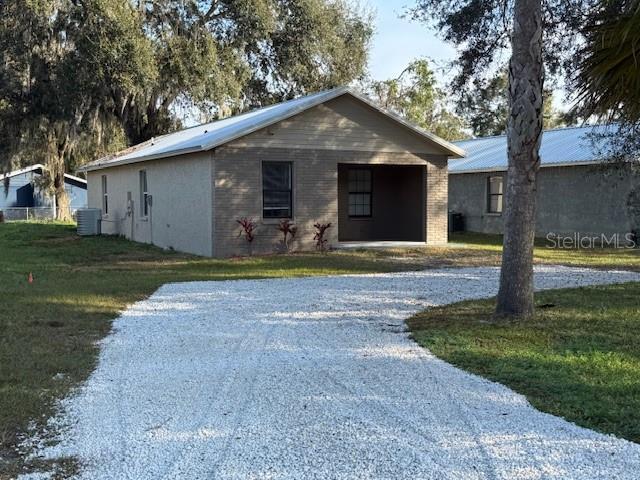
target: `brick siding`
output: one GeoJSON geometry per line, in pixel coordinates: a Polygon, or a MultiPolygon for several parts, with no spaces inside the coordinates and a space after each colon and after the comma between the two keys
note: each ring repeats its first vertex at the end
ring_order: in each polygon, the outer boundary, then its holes
{"type": "Polygon", "coordinates": [[[333,224],[327,232],[330,246],[338,242],[338,163],[427,165],[427,227],[426,237],[428,243],[447,242],[447,174],[445,157],[436,157],[425,154],[299,149],[236,147],[224,146],[214,152],[213,237],[214,256],[222,257],[247,254],[249,248],[246,241],[239,235],[240,229],[236,221],[239,217],[251,217],[258,223],[255,239],[251,248],[253,253],[271,253],[281,248],[282,234],[276,229],[278,221],[262,220],[262,198],[261,161],[290,161],[293,165],[293,222],[298,226],[298,232],[292,246],[296,250],[312,250],[315,246],[313,239],[315,221],[333,224]]]}

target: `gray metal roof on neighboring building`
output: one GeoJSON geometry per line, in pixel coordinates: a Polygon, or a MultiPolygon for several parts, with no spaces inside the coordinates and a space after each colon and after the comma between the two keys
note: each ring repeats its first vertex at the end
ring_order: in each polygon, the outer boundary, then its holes
{"type": "MultiPolygon", "coordinates": [[[[42,174],[42,171],[48,168],[42,164],[36,164],[17,170],[12,171],[4,174],[0,174],[0,182],[25,173],[34,172],[38,174],[42,174]]],[[[65,172],[64,176],[66,180],[77,185],[82,188],[87,188],[87,182],[85,179],[66,173],[65,172]]]]}
{"type": "Polygon", "coordinates": [[[190,128],[156,138],[130,148],[115,155],[103,158],[84,166],[81,170],[90,171],[113,166],[210,150],[214,148],[291,117],[323,103],[346,94],[353,96],[428,140],[438,145],[451,156],[459,157],[464,156],[464,151],[455,145],[425,131],[394,114],[379,107],[369,99],[347,87],[341,87],[269,106],[242,114],[190,128]]]}
{"type": "MultiPolygon", "coordinates": [[[[583,127],[573,127],[550,130],[543,132],[540,153],[542,167],[549,166],[576,165],[596,163],[603,160],[602,153],[606,151],[606,139],[590,136],[594,133],[599,134],[610,132],[611,126],[585,126],[583,127]]],[[[464,159],[454,159],[449,161],[449,173],[465,173],[489,171],[506,171],[508,163],[507,156],[507,140],[505,135],[501,136],[487,137],[454,142],[459,147],[465,150],[467,154],[464,159]]]]}

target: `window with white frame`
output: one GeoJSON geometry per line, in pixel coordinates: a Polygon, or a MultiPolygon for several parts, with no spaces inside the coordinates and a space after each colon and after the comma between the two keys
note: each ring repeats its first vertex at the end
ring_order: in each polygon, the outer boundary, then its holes
{"type": "Polygon", "coordinates": [[[102,196],[102,210],[104,215],[108,215],[108,193],[107,178],[106,174],[101,176],[102,196]]]}
{"type": "Polygon", "coordinates": [[[267,161],[262,163],[263,204],[263,218],[292,218],[292,202],[293,198],[292,191],[292,162],[267,161]]]}
{"type": "Polygon", "coordinates": [[[501,214],[503,210],[503,176],[493,176],[488,178],[487,191],[487,209],[488,213],[501,214]]]}
{"type": "Polygon", "coordinates": [[[149,193],[148,195],[147,172],[144,170],[140,170],[139,174],[140,188],[140,213],[142,217],[147,217],[149,212],[148,211],[149,207],[148,200],[149,193]]]}
{"type": "Polygon", "coordinates": [[[365,168],[360,167],[356,168],[352,168],[348,170],[348,213],[350,217],[371,217],[372,213],[372,172],[370,168],[365,168]]]}

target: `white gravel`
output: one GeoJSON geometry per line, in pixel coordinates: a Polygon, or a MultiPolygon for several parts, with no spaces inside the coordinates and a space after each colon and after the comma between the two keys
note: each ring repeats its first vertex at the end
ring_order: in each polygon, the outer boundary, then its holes
{"type": "MultiPolygon", "coordinates": [[[[466,373],[432,356],[409,339],[402,320],[425,307],[496,294],[498,271],[491,267],[389,274],[270,280],[185,283],[164,285],[149,299],[132,306],[116,320],[113,332],[103,342],[98,368],[78,394],[64,401],[64,413],[53,423],[65,426],[60,443],[37,453],[43,457],[76,456],[83,463],[82,479],[119,479],[308,478],[543,479],[637,479],[640,471],[640,445],[590,431],[533,409],[524,398],[503,386],[466,373]]],[[[551,288],[640,280],[639,274],[550,267],[537,268],[537,288],[551,288]]]]}

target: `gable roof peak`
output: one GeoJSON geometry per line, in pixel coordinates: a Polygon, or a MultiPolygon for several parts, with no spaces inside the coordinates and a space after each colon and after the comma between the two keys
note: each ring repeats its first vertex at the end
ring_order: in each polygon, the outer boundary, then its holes
{"type": "Polygon", "coordinates": [[[461,148],[430,133],[405,120],[394,113],[384,109],[364,95],[347,86],[342,86],[333,89],[320,92],[255,109],[241,114],[194,126],[172,133],[157,137],[86,165],[81,170],[85,171],[98,170],[107,167],[206,151],[210,150],[297,115],[312,108],[344,95],[349,95],[410,130],[424,139],[439,146],[447,156],[462,157],[465,153],[461,148]]]}

